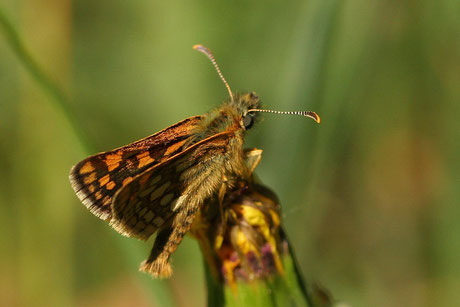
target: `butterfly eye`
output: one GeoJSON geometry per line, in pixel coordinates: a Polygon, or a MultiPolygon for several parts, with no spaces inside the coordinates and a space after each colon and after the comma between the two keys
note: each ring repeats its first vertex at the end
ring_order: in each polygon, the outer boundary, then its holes
{"type": "Polygon", "coordinates": [[[250,129],[253,126],[254,122],[253,114],[252,114],[249,113],[244,116],[242,122],[243,120],[243,125],[246,130],[250,129]]]}

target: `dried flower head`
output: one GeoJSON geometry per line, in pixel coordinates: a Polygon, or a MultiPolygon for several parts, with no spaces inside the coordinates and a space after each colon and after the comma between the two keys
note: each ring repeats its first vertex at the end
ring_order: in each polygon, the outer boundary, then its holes
{"type": "Polygon", "coordinates": [[[248,150],[246,154],[246,162],[251,170],[251,175],[247,178],[230,178],[232,188],[226,191],[221,199],[215,199],[203,208],[192,227],[192,233],[198,240],[206,258],[216,276],[228,284],[232,284],[239,280],[250,281],[256,279],[266,278],[284,272],[281,256],[286,252],[284,237],[280,223],[280,208],[278,200],[275,194],[265,186],[254,182],[252,172],[260,160],[261,150],[248,150]]]}

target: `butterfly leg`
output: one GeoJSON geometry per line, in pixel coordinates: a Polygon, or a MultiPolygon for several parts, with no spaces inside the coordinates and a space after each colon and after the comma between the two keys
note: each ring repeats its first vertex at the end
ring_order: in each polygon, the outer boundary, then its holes
{"type": "Polygon", "coordinates": [[[149,258],[141,264],[140,271],[148,273],[155,277],[164,278],[169,278],[172,274],[172,268],[169,262],[170,255],[175,251],[185,235],[189,230],[197,212],[199,205],[195,206],[190,206],[185,210],[178,212],[170,226],[160,231],[157,236],[149,258]]]}

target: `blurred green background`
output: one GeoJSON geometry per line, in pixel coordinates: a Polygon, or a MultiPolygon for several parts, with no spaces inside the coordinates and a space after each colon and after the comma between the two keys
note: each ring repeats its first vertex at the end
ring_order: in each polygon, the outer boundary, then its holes
{"type": "Polygon", "coordinates": [[[187,238],[173,257],[175,273],[171,280],[157,281],[136,271],[140,262],[147,257],[151,242],[147,244],[118,235],[106,223],[93,216],[78,202],[67,179],[71,166],[88,155],[118,147],[148,135],[189,116],[201,114],[220,104],[227,94],[207,58],[190,48],[199,42],[211,48],[233,90],[255,90],[267,107],[284,110],[314,110],[323,118],[320,125],[302,118],[269,115],[248,135],[247,146],[264,149],[264,156],[257,172],[264,183],[273,188],[282,201],[284,224],[295,248],[304,275],[309,282],[317,281],[330,290],[334,297],[353,306],[457,306],[460,299],[460,181],[460,123],[460,4],[459,0],[379,1],[375,0],[245,1],[136,1],[0,0],[2,24],[0,30],[0,300],[1,306],[203,306],[206,300],[201,256],[195,241],[187,238]],[[65,108],[27,69],[5,32],[5,15],[10,20],[30,54],[63,93],[65,108]]]}

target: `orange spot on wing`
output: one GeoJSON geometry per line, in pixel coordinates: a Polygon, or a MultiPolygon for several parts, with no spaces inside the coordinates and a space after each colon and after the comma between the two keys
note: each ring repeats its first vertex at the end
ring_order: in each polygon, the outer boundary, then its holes
{"type": "Polygon", "coordinates": [[[111,189],[115,188],[116,185],[114,181],[110,181],[107,185],[106,188],[109,190],[113,190],[111,189]]]}
{"type": "Polygon", "coordinates": [[[141,158],[149,156],[149,151],[144,151],[146,152],[143,152],[135,156],[139,159],[141,159],[141,158]]]}
{"type": "Polygon", "coordinates": [[[90,185],[88,188],[88,189],[90,193],[94,193],[95,191],[95,186],[94,185],[90,185]]]}
{"type": "Polygon", "coordinates": [[[104,204],[102,205],[107,205],[111,204],[111,198],[109,196],[105,196],[102,202],[104,204]]]}
{"type": "Polygon", "coordinates": [[[110,180],[110,175],[108,174],[99,179],[99,184],[101,187],[106,185],[110,180]]]}
{"type": "Polygon", "coordinates": [[[128,177],[124,179],[122,183],[123,187],[124,186],[131,182],[133,179],[132,177],[128,177]]]}
{"type": "Polygon", "coordinates": [[[178,149],[184,145],[187,140],[182,140],[169,146],[165,153],[165,155],[169,155],[174,152],[178,150],[178,149]]]}
{"type": "Polygon", "coordinates": [[[90,173],[94,171],[95,169],[92,164],[92,163],[88,161],[80,168],[79,172],[81,175],[84,174],[90,173]]]}
{"type": "Polygon", "coordinates": [[[117,168],[120,164],[121,163],[115,163],[113,164],[107,164],[108,171],[110,172],[117,168]]]}
{"type": "Polygon", "coordinates": [[[154,162],[155,160],[149,156],[149,152],[147,151],[140,154],[136,155],[137,160],[138,158],[139,163],[138,168],[141,168],[145,166],[154,162]]]}
{"type": "Polygon", "coordinates": [[[92,173],[83,179],[84,184],[88,185],[95,181],[96,179],[96,173],[94,172],[92,173]]]}
{"type": "Polygon", "coordinates": [[[102,198],[102,195],[100,191],[97,191],[95,194],[95,198],[98,200],[102,198]]]}
{"type": "Polygon", "coordinates": [[[121,155],[119,154],[107,154],[105,158],[105,160],[110,160],[118,162],[121,161],[121,155]]]}
{"type": "Polygon", "coordinates": [[[109,172],[110,172],[117,168],[122,160],[122,158],[121,154],[108,154],[105,158],[105,162],[107,166],[109,172]]]}

